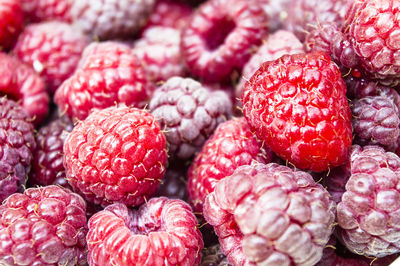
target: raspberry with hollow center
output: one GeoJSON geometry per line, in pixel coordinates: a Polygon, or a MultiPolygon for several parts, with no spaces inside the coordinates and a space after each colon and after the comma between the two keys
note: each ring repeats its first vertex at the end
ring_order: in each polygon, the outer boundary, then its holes
{"type": "Polygon", "coordinates": [[[107,262],[111,265],[199,265],[201,258],[201,251],[203,247],[203,243],[201,235],[197,227],[197,221],[188,204],[180,200],[172,200],[165,197],[160,197],[151,199],[137,210],[131,210],[122,204],[114,204],[109,206],[92,216],[88,223],[89,231],[87,235],[87,239],[89,250],[88,258],[89,264],[95,266],[102,265],[107,262]]]}
{"type": "Polygon", "coordinates": [[[165,172],[165,166],[167,159],[167,153],[165,149],[165,138],[153,116],[144,110],[122,106],[120,107],[111,107],[93,112],[83,121],[76,125],[65,141],[64,148],[64,165],[66,169],[66,178],[71,186],[87,200],[93,203],[105,206],[115,202],[120,202],[130,206],[136,206],[146,201],[150,196],[154,195],[165,172]]]}

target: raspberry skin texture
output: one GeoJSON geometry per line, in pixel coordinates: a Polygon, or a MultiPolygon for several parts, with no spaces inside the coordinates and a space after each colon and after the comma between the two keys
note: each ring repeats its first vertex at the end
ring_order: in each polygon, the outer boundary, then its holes
{"type": "Polygon", "coordinates": [[[185,61],[191,73],[208,82],[216,82],[230,80],[230,76],[236,72],[241,70],[250,57],[253,49],[260,45],[262,40],[268,32],[268,19],[260,4],[256,1],[230,0],[210,0],[201,5],[193,15],[188,27],[183,31],[181,45],[185,61]]]}
{"type": "Polygon", "coordinates": [[[281,158],[289,161],[300,169],[307,169],[318,172],[343,164],[352,142],[351,112],[346,97],[346,88],[339,69],[331,60],[327,54],[322,52],[314,52],[306,54],[286,55],[277,60],[264,63],[246,84],[242,97],[243,112],[248,122],[256,132],[257,136],[262,140],[281,158]]]}
{"type": "Polygon", "coordinates": [[[89,252],[88,258],[89,264],[93,266],[126,265],[199,265],[201,258],[201,250],[203,247],[203,241],[200,232],[197,227],[197,221],[188,204],[180,200],[174,200],[163,197],[151,199],[137,210],[130,210],[125,205],[118,203],[108,206],[104,210],[97,213],[89,220],[89,231],[87,237],[89,252]]]}
{"type": "Polygon", "coordinates": [[[21,6],[19,0],[0,0],[0,51],[6,50],[11,48],[23,27],[23,14],[21,6]]]}
{"type": "Polygon", "coordinates": [[[222,252],[219,244],[209,247],[203,249],[202,254],[202,261],[201,266],[229,266],[229,264],[226,257],[222,252]]]}
{"type": "Polygon", "coordinates": [[[165,138],[153,116],[145,110],[121,106],[119,107],[111,107],[91,113],[88,118],[76,125],[64,143],[64,164],[66,171],[66,177],[70,185],[89,202],[105,206],[119,201],[129,206],[138,206],[155,193],[165,172],[165,166],[167,159],[167,153],[165,149],[165,138]]]}
{"type": "Polygon", "coordinates": [[[186,76],[187,72],[186,68],[184,64],[180,44],[180,31],[176,29],[159,26],[154,26],[149,28],[143,33],[143,37],[134,43],[133,52],[141,62],[147,74],[147,79],[157,84],[160,82],[165,81],[174,76],[186,76]]]}
{"type": "Polygon", "coordinates": [[[3,96],[0,100],[0,156],[1,160],[0,165],[0,202],[10,195],[16,192],[22,191],[31,168],[32,154],[36,146],[34,134],[34,127],[29,116],[23,108],[15,102],[4,97],[3,96]]]}
{"type": "Polygon", "coordinates": [[[124,103],[129,106],[140,107],[144,107],[153,89],[153,85],[147,80],[144,68],[128,46],[117,42],[103,42],[101,43],[93,43],[87,46],[83,53],[77,69],[73,75],[62,83],[60,87],[56,91],[54,99],[57,105],[71,118],[75,118],[82,120],[86,118],[92,109],[102,109],[116,104],[114,103],[124,103]]]}
{"type": "Polygon", "coordinates": [[[25,16],[29,22],[35,22],[55,20],[59,21],[70,22],[71,20],[69,12],[72,2],[76,0],[20,0],[23,12],[25,16]]]}
{"type": "Polygon", "coordinates": [[[188,174],[188,183],[187,187],[190,201],[195,211],[200,213],[203,209],[203,204],[207,195],[213,191],[218,181],[232,174],[237,167],[244,165],[249,165],[255,162],[268,163],[272,161],[273,157],[271,150],[267,147],[257,138],[244,118],[235,118],[219,125],[215,132],[207,141],[200,152],[196,156],[189,169],[188,174]]]}
{"type": "Polygon", "coordinates": [[[238,167],[232,175],[218,182],[214,191],[207,196],[204,207],[204,215],[207,221],[212,225],[219,238],[222,250],[231,265],[315,265],[321,258],[324,246],[328,241],[332,233],[335,216],[335,204],[331,199],[329,193],[320,185],[315,182],[310,174],[273,163],[268,164],[256,163],[255,164],[238,167]]]}
{"type": "Polygon", "coordinates": [[[123,38],[128,39],[136,34],[145,24],[151,12],[153,11],[155,0],[93,0],[81,1],[77,0],[72,3],[70,11],[73,24],[80,28],[83,32],[96,38],[102,40],[123,38]]]}
{"type": "Polygon", "coordinates": [[[68,24],[63,22],[52,21],[28,25],[21,34],[12,52],[23,62],[29,65],[41,76],[45,83],[50,94],[53,95],[58,86],[66,79],[72,75],[79,61],[84,48],[88,45],[89,40],[85,35],[68,24]]]}
{"type": "Polygon", "coordinates": [[[274,32],[279,30],[283,28],[284,23],[287,18],[288,14],[287,15],[287,10],[292,0],[258,0],[262,3],[262,7],[268,16],[269,18],[269,26],[270,32],[274,32]]]}
{"type": "Polygon", "coordinates": [[[5,95],[9,98],[19,102],[30,116],[35,125],[39,125],[47,115],[48,111],[49,97],[46,91],[45,85],[42,79],[27,65],[23,63],[16,58],[4,53],[0,53],[0,90],[1,94],[5,95]]]}
{"type": "Polygon", "coordinates": [[[155,91],[149,105],[150,110],[160,124],[161,128],[166,131],[165,134],[168,144],[170,155],[180,159],[187,159],[193,156],[196,151],[200,150],[206,140],[214,131],[219,124],[229,119],[231,115],[232,105],[231,101],[226,93],[222,91],[211,92],[196,81],[190,78],[173,77],[155,91]]]}
{"type": "Polygon", "coordinates": [[[86,259],[87,249],[85,236],[87,232],[87,220],[85,215],[86,207],[85,201],[78,195],[67,189],[56,186],[46,186],[48,187],[30,188],[23,193],[16,193],[7,198],[0,207],[0,237],[1,241],[0,250],[0,264],[5,265],[65,265],[69,266],[78,265],[86,265],[86,259]]]}
{"type": "Polygon", "coordinates": [[[72,122],[66,117],[62,117],[41,128],[36,135],[36,140],[37,146],[33,154],[32,169],[29,182],[32,186],[36,185],[40,185],[44,186],[49,185],[61,185],[65,187],[70,188],[65,179],[65,169],[63,163],[63,148],[65,140],[69,132],[71,132],[73,128],[72,122]]]}

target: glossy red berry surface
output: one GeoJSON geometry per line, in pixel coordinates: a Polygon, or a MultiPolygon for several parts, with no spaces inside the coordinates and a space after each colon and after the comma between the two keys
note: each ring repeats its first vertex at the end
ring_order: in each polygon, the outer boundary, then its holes
{"type": "Polygon", "coordinates": [[[8,49],[13,45],[15,41],[23,27],[23,14],[21,6],[19,0],[1,0],[0,3],[0,51],[8,49]]]}

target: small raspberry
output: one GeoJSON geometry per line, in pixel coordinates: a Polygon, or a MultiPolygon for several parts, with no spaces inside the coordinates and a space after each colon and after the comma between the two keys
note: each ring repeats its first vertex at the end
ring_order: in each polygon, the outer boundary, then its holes
{"type": "Polygon", "coordinates": [[[182,49],[187,66],[192,73],[200,78],[211,82],[216,81],[229,80],[229,76],[236,71],[240,71],[251,56],[252,50],[260,44],[262,39],[268,32],[268,22],[266,14],[261,8],[261,4],[256,1],[230,0],[210,0],[199,7],[197,11],[193,16],[188,26],[182,33],[182,49]]]}
{"type": "Polygon", "coordinates": [[[169,153],[174,156],[181,159],[187,159],[194,155],[195,152],[199,150],[207,139],[214,131],[219,124],[230,118],[232,108],[232,104],[227,94],[222,91],[218,91],[212,92],[205,88],[198,82],[189,78],[173,77],[155,91],[149,105],[151,112],[156,118],[162,128],[166,131],[165,135],[169,146],[169,153]]]}
{"type": "Polygon", "coordinates": [[[22,107],[13,101],[3,97],[0,100],[0,118],[1,122],[0,127],[0,156],[1,160],[0,165],[0,203],[7,197],[15,192],[22,191],[24,186],[25,186],[27,177],[30,171],[33,150],[36,148],[36,144],[33,131],[34,129],[29,116],[22,107]]]}
{"type": "Polygon", "coordinates": [[[340,227],[339,234],[346,247],[351,251],[357,254],[368,256],[381,257],[400,252],[399,244],[400,204],[400,192],[398,188],[400,168],[400,158],[393,153],[387,152],[382,148],[377,146],[366,146],[362,148],[353,149],[351,156],[351,175],[346,185],[346,190],[342,197],[342,201],[337,205],[337,220],[340,227]]]}
{"type": "Polygon", "coordinates": [[[11,47],[18,36],[23,27],[23,14],[19,0],[0,0],[0,51],[5,50],[11,47]]]}
{"type": "Polygon", "coordinates": [[[147,74],[147,79],[155,83],[166,80],[174,76],[186,76],[187,71],[184,65],[180,45],[180,31],[172,28],[157,26],[153,26],[144,31],[142,38],[135,42],[133,49],[133,53],[137,56],[144,68],[147,74]]]}
{"type": "Polygon", "coordinates": [[[196,156],[189,169],[188,174],[188,192],[191,203],[195,211],[202,212],[204,201],[207,195],[213,191],[218,181],[232,174],[237,167],[244,165],[249,165],[256,162],[268,163],[272,161],[273,154],[268,147],[263,147],[263,144],[257,138],[244,118],[233,118],[233,119],[221,124],[207,141],[200,152],[196,156]]]}
{"type": "Polygon", "coordinates": [[[27,65],[21,62],[16,58],[10,56],[4,53],[0,53],[0,93],[7,96],[12,99],[21,103],[22,107],[27,111],[35,125],[39,125],[46,116],[48,112],[49,97],[46,91],[45,85],[42,79],[27,65]]]}
{"type": "Polygon", "coordinates": [[[285,55],[277,60],[264,63],[246,85],[242,96],[244,116],[255,131],[258,137],[264,141],[279,156],[289,161],[299,168],[315,171],[323,171],[329,168],[341,165],[346,160],[348,150],[352,142],[351,112],[346,97],[346,88],[339,69],[331,60],[327,54],[320,52],[314,52],[307,54],[285,55]]]}
{"type": "Polygon", "coordinates": [[[319,261],[324,247],[332,233],[335,216],[335,205],[327,191],[313,180],[312,176],[305,172],[293,170],[287,167],[273,163],[267,164],[256,163],[237,168],[232,175],[218,182],[213,192],[206,197],[204,208],[204,215],[207,221],[213,226],[218,236],[223,253],[227,255],[228,261],[233,265],[313,265],[319,261]]]}
{"type": "Polygon", "coordinates": [[[202,261],[200,265],[203,266],[229,266],[229,264],[226,257],[222,252],[220,246],[221,245],[213,245],[215,246],[208,247],[203,249],[202,254],[202,261]]]}
{"type": "Polygon", "coordinates": [[[66,171],[66,178],[74,190],[82,194],[84,198],[90,202],[105,206],[115,202],[120,202],[130,206],[136,206],[141,204],[149,197],[154,195],[165,172],[165,164],[167,160],[167,153],[165,149],[165,138],[153,116],[144,110],[121,106],[123,107],[111,107],[101,110],[92,112],[85,120],[76,125],[65,141],[64,148],[64,164],[66,171]]]}
{"type": "Polygon", "coordinates": [[[147,81],[145,72],[139,61],[128,46],[115,42],[103,42],[101,43],[93,43],[86,47],[83,53],[77,69],[73,75],[62,83],[55,93],[55,101],[62,111],[66,112],[68,116],[84,120],[92,109],[102,109],[116,104],[114,103],[123,103],[137,107],[143,107],[145,104],[153,88],[151,84],[147,81]]]}
{"type": "Polygon", "coordinates": [[[62,117],[41,128],[36,135],[36,140],[37,146],[33,156],[32,169],[29,181],[31,185],[45,185],[57,184],[69,188],[69,186],[65,179],[65,170],[63,164],[63,146],[68,133],[72,131],[73,125],[71,121],[66,117],[62,117]]]}
{"type": "Polygon", "coordinates": [[[103,265],[106,261],[111,265],[198,265],[200,262],[203,243],[201,235],[197,227],[197,221],[188,204],[180,200],[172,200],[165,197],[160,197],[151,199],[137,210],[131,210],[122,204],[114,204],[107,207],[93,216],[89,221],[89,231],[87,237],[89,252],[88,259],[91,266],[103,265]]]}
{"type": "Polygon", "coordinates": [[[85,236],[87,231],[87,220],[85,215],[86,207],[85,201],[78,195],[64,188],[56,186],[46,186],[48,187],[31,188],[27,189],[24,194],[16,193],[7,198],[0,207],[0,237],[1,241],[0,250],[0,265],[86,265],[86,253],[87,253],[85,236]]]}
{"type": "Polygon", "coordinates": [[[145,24],[154,7],[155,0],[87,0],[83,1],[79,0],[74,0],[71,6],[70,12],[73,23],[84,32],[102,40],[106,39],[127,38],[135,35],[145,24]]]}
{"type": "Polygon", "coordinates": [[[54,20],[61,21],[70,22],[71,18],[69,12],[71,5],[74,0],[20,0],[22,8],[26,17],[27,17],[30,22],[34,22],[54,20]]]}
{"type": "Polygon", "coordinates": [[[54,21],[28,25],[21,34],[14,48],[13,53],[22,61],[29,65],[42,77],[46,84],[49,91],[52,95],[60,84],[66,79],[72,75],[80,59],[82,53],[89,41],[81,32],[73,28],[69,24],[54,21]]]}
{"type": "Polygon", "coordinates": [[[163,196],[167,197],[171,199],[179,199],[187,201],[186,178],[187,167],[185,165],[177,164],[169,165],[164,176],[161,184],[160,184],[158,192],[157,191],[156,196],[163,196]]]}

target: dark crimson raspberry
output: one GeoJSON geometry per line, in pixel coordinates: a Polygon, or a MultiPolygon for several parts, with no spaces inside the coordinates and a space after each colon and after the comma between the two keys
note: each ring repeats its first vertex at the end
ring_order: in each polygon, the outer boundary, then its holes
{"type": "Polygon", "coordinates": [[[216,245],[202,249],[202,259],[201,266],[229,266],[229,264],[226,257],[222,252],[220,246],[221,245],[216,245]]]}
{"type": "Polygon", "coordinates": [[[197,227],[197,221],[188,204],[180,200],[172,200],[165,197],[160,197],[151,199],[137,210],[131,210],[122,204],[114,204],[107,207],[93,216],[89,221],[89,230],[87,238],[89,250],[88,260],[90,265],[94,266],[103,265],[105,261],[110,265],[199,265],[201,258],[201,250],[203,246],[202,236],[197,227]]]}
{"type": "Polygon", "coordinates": [[[42,77],[46,84],[49,91],[52,95],[60,84],[66,79],[72,75],[80,59],[82,52],[89,42],[89,39],[78,30],[75,29],[68,24],[61,22],[54,21],[28,25],[21,34],[12,52],[22,61],[29,65],[42,77]]]}
{"type": "Polygon", "coordinates": [[[218,182],[213,192],[206,197],[204,208],[204,215],[209,224],[213,226],[219,238],[222,251],[227,257],[231,265],[313,265],[321,259],[324,246],[328,241],[332,233],[335,216],[335,204],[331,199],[329,193],[320,185],[315,182],[310,174],[273,163],[268,164],[256,163],[255,164],[238,167],[232,175],[218,182]]]}
{"type": "Polygon", "coordinates": [[[102,109],[116,104],[114,103],[124,103],[129,106],[144,107],[151,92],[154,88],[147,79],[144,68],[128,46],[115,42],[104,42],[100,43],[93,43],[86,47],[83,53],[77,69],[73,75],[62,83],[55,93],[55,101],[62,111],[69,116],[82,120],[86,118],[92,109],[102,109]]]}
{"type": "Polygon", "coordinates": [[[284,26],[288,30],[293,32],[303,42],[308,32],[319,25],[328,22],[332,22],[339,26],[342,26],[347,12],[351,6],[352,1],[346,0],[292,0],[288,8],[288,14],[284,26]]]}
{"type": "Polygon", "coordinates": [[[146,28],[157,26],[168,27],[174,28],[180,30],[186,27],[193,12],[193,8],[185,3],[180,3],[176,1],[170,0],[158,0],[155,6],[153,11],[150,15],[147,23],[146,28]]]}
{"type": "Polygon", "coordinates": [[[346,184],[346,190],[342,196],[342,200],[337,207],[337,220],[339,227],[339,234],[341,239],[348,249],[354,253],[367,256],[381,257],[400,252],[399,230],[400,218],[400,192],[398,187],[400,167],[400,158],[393,153],[387,152],[382,148],[377,146],[366,146],[362,148],[356,148],[352,150],[350,162],[351,166],[351,175],[346,184]]]}
{"type": "Polygon", "coordinates": [[[183,31],[182,38],[182,49],[186,63],[190,71],[195,75],[206,81],[214,81],[229,80],[230,76],[236,71],[240,71],[251,56],[252,50],[262,43],[261,41],[268,31],[268,20],[266,14],[262,9],[261,4],[256,1],[230,0],[210,0],[199,7],[197,11],[192,17],[187,28],[183,31]]]}
{"type": "Polygon", "coordinates": [[[0,237],[1,241],[0,250],[0,264],[5,265],[65,265],[69,266],[78,265],[86,265],[86,259],[87,249],[85,236],[87,232],[87,220],[85,215],[86,207],[85,201],[78,195],[67,189],[56,186],[46,186],[48,187],[31,188],[27,189],[24,194],[16,193],[7,198],[0,207],[0,237]]]}
{"type": "Polygon", "coordinates": [[[37,125],[45,118],[48,112],[49,97],[46,91],[45,85],[42,79],[27,65],[21,62],[16,58],[10,56],[4,53],[0,53],[0,93],[20,103],[30,116],[32,121],[37,125]]]}
{"type": "Polygon", "coordinates": [[[244,116],[255,131],[258,137],[264,141],[277,155],[289,161],[299,168],[315,171],[322,171],[343,164],[347,157],[347,153],[352,142],[351,112],[346,97],[346,88],[339,69],[331,60],[327,54],[322,52],[315,52],[306,54],[286,55],[277,60],[264,63],[245,86],[242,98],[244,116]]]}
{"type": "Polygon", "coordinates": [[[155,91],[149,105],[150,110],[160,124],[161,128],[166,131],[165,134],[168,144],[169,150],[169,154],[177,158],[183,159],[187,159],[193,156],[195,152],[201,149],[204,143],[213,132],[218,125],[230,118],[232,108],[232,104],[227,94],[222,91],[216,91],[212,92],[204,87],[198,82],[190,78],[173,77],[155,91]]]}
{"type": "Polygon", "coordinates": [[[158,26],[153,26],[144,31],[142,38],[135,42],[133,49],[133,53],[137,56],[144,68],[147,74],[147,79],[155,83],[166,80],[174,76],[186,76],[187,71],[183,61],[180,45],[180,31],[176,29],[158,26]]]}
{"type": "Polygon", "coordinates": [[[71,20],[69,12],[71,5],[74,0],[20,0],[22,8],[28,21],[33,22],[53,20],[64,21],[68,22],[71,20]]]}
{"type": "Polygon", "coordinates": [[[36,140],[37,146],[33,154],[32,170],[29,181],[31,185],[51,185],[51,184],[64,186],[68,187],[69,186],[65,179],[65,170],[63,164],[63,146],[68,133],[72,131],[73,125],[69,119],[65,117],[62,117],[41,128],[36,135],[36,140]]]}
{"type": "Polygon", "coordinates": [[[31,122],[31,119],[23,108],[15,102],[4,97],[0,97],[0,153],[0,202],[10,195],[16,192],[22,191],[26,183],[27,178],[31,168],[32,154],[36,146],[34,135],[34,127],[31,122]]]}
{"type": "Polygon", "coordinates": [[[241,97],[246,81],[248,81],[264,62],[268,61],[272,61],[277,59],[286,54],[295,54],[304,52],[303,45],[292,32],[284,31],[284,30],[280,30],[269,36],[269,37],[265,42],[258,50],[250,59],[246,64],[243,69],[241,78],[236,88],[235,94],[239,98],[241,97]]]}
{"type": "Polygon", "coordinates": [[[11,47],[18,36],[23,27],[23,14],[19,0],[0,0],[0,51],[5,50],[11,47]]]}
{"type": "Polygon", "coordinates": [[[136,34],[145,24],[154,7],[155,0],[88,0],[84,1],[78,0],[74,0],[71,6],[70,13],[73,24],[83,30],[84,32],[102,40],[107,39],[123,38],[128,39],[136,34]]]}
{"type": "Polygon", "coordinates": [[[203,209],[203,204],[207,195],[213,191],[218,181],[232,174],[237,167],[244,165],[249,165],[255,162],[270,163],[273,156],[269,148],[265,146],[257,138],[244,118],[233,118],[233,119],[219,125],[212,136],[208,139],[201,151],[197,154],[188,171],[188,192],[191,203],[195,211],[201,212],[203,209]]]}
{"type": "Polygon", "coordinates": [[[163,196],[167,197],[171,199],[179,199],[187,201],[187,193],[186,186],[187,180],[186,176],[187,170],[187,165],[186,167],[183,162],[181,163],[174,163],[169,165],[167,169],[164,177],[161,184],[160,184],[158,192],[157,191],[156,196],[163,196]]]}
{"type": "Polygon", "coordinates": [[[284,23],[287,18],[287,10],[292,0],[259,0],[261,3],[264,10],[267,14],[269,18],[269,24],[270,32],[274,32],[282,28],[284,23]]]}
{"type": "Polygon", "coordinates": [[[156,192],[165,172],[165,166],[167,159],[167,153],[165,149],[165,138],[154,116],[143,110],[121,106],[122,107],[111,107],[101,110],[92,112],[85,120],[76,125],[65,141],[64,148],[64,164],[66,171],[66,177],[70,185],[87,200],[95,204],[108,205],[114,202],[120,202],[130,206],[136,206],[142,203],[156,192]]]}

